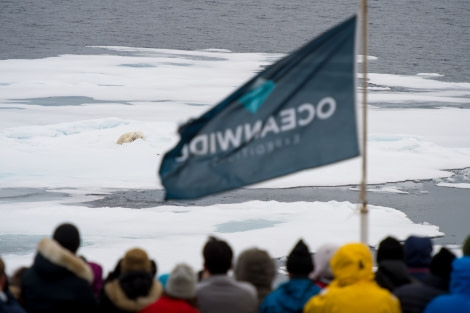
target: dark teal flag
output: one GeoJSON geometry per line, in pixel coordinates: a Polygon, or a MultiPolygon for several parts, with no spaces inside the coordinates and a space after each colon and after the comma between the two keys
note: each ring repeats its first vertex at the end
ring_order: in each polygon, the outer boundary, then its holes
{"type": "Polygon", "coordinates": [[[355,107],[355,42],[356,16],[353,16],[262,71],[220,103],[197,119],[190,121],[179,129],[181,140],[174,148],[165,154],[159,170],[161,181],[166,190],[166,199],[191,199],[248,185],[302,170],[332,163],[359,155],[355,107]]]}

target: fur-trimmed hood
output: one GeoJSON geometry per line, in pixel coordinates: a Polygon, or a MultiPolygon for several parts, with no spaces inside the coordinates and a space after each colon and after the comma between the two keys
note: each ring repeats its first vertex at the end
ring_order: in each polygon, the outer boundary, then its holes
{"type": "Polygon", "coordinates": [[[105,284],[104,291],[109,300],[113,303],[113,305],[122,310],[133,312],[137,312],[159,299],[162,294],[163,288],[160,282],[155,280],[152,281],[152,285],[147,295],[145,296],[140,296],[134,299],[128,298],[125,293],[121,286],[118,278],[117,278],[105,284]]]}
{"type": "Polygon", "coordinates": [[[93,280],[93,273],[89,265],[83,260],[68,250],[59,245],[55,240],[47,238],[43,238],[39,243],[37,249],[39,254],[52,263],[58,266],[65,268],[79,277],[82,278],[91,283],[93,280]]]}

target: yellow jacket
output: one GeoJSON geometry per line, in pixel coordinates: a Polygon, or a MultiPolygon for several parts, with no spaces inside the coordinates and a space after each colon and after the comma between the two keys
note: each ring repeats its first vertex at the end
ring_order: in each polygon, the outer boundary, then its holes
{"type": "Polygon", "coordinates": [[[401,313],[401,311],[398,299],[387,290],[380,287],[374,282],[373,263],[372,256],[367,246],[361,243],[351,243],[343,246],[337,251],[330,261],[330,265],[335,278],[330,285],[319,294],[311,298],[306,304],[304,308],[304,313],[351,313],[355,312],[366,313],[401,313]]]}

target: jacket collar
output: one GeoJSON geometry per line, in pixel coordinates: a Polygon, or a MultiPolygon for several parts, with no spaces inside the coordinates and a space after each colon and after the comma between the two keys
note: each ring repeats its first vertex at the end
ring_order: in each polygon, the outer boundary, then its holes
{"type": "Polygon", "coordinates": [[[159,299],[162,293],[163,288],[160,282],[154,280],[151,288],[148,295],[136,298],[137,299],[129,299],[121,287],[119,283],[119,279],[115,279],[105,284],[104,289],[105,293],[113,304],[120,309],[128,311],[136,312],[140,310],[154,302],[159,299]]]}
{"type": "Polygon", "coordinates": [[[66,268],[77,276],[86,280],[91,283],[93,280],[93,274],[88,264],[83,260],[68,250],[59,245],[55,240],[47,238],[43,238],[38,245],[38,252],[46,259],[52,263],[59,266],[66,268]]]}

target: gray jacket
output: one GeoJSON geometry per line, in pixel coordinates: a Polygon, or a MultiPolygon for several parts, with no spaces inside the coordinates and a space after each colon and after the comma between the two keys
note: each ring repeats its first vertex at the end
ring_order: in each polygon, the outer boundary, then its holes
{"type": "Polygon", "coordinates": [[[255,313],[258,309],[258,304],[257,293],[255,287],[249,283],[245,282],[240,282],[226,275],[213,275],[208,278],[200,282],[197,286],[197,297],[200,313],[255,313]]]}

